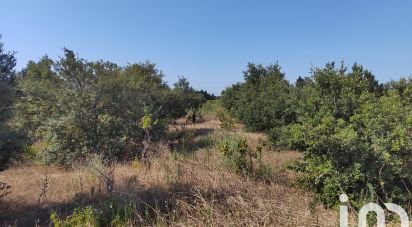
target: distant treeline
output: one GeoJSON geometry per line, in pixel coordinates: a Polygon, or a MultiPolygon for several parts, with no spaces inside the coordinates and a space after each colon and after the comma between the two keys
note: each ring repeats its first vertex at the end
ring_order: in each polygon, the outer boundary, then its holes
{"type": "Polygon", "coordinates": [[[261,65],[249,64],[244,74],[244,82],[236,84],[226,89],[222,94],[222,102],[229,111],[250,130],[267,132],[277,149],[288,149],[299,150],[304,153],[304,159],[292,167],[299,172],[299,183],[306,188],[316,192],[318,199],[328,206],[335,206],[339,202],[338,197],[342,192],[348,194],[352,204],[360,205],[369,201],[380,202],[394,202],[406,208],[412,206],[412,78],[393,81],[383,84],[378,82],[372,73],[358,64],[354,64],[349,70],[344,63],[338,65],[333,62],[327,64],[322,68],[312,68],[310,77],[299,77],[295,83],[289,83],[279,65],[275,64],[265,67],[261,65]]]}

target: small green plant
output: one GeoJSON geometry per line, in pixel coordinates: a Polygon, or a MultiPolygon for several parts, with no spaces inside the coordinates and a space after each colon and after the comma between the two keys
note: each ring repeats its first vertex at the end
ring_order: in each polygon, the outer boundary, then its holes
{"type": "Polygon", "coordinates": [[[131,163],[132,168],[137,169],[139,169],[141,167],[141,163],[139,159],[137,158],[136,158],[132,160],[131,163]]]}
{"type": "Polygon", "coordinates": [[[255,150],[249,148],[246,139],[240,137],[234,136],[228,136],[218,143],[218,149],[223,153],[224,159],[225,164],[231,169],[237,173],[248,177],[252,177],[257,180],[261,180],[270,183],[274,177],[275,174],[271,168],[263,163],[262,158],[262,152],[264,144],[258,144],[255,150]],[[257,162],[257,165],[253,164],[257,162]]]}
{"type": "Polygon", "coordinates": [[[144,109],[144,116],[140,119],[140,123],[139,124],[140,128],[144,130],[145,134],[145,138],[142,142],[143,146],[142,155],[142,160],[146,167],[150,168],[150,158],[151,154],[149,149],[152,143],[152,132],[154,127],[159,123],[158,119],[156,119],[146,106],[144,109]]]}
{"type": "Polygon", "coordinates": [[[233,117],[231,116],[229,112],[222,108],[221,108],[216,111],[217,117],[220,122],[220,127],[226,129],[230,129],[234,127],[235,121],[233,117]]]}
{"type": "Polygon", "coordinates": [[[75,208],[71,215],[64,218],[59,217],[55,212],[51,212],[50,219],[55,227],[81,227],[85,226],[89,227],[94,226],[110,226],[114,227],[131,226],[134,214],[134,212],[137,208],[132,202],[126,203],[120,202],[115,200],[111,198],[103,202],[98,208],[94,208],[90,206],[75,208]]]}
{"type": "Polygon", "coordinates": [[[88,207],[80,208],[76,208],[71,215],[70,215],[64,219],[59,218],[57,214],[55,212],[51,213],[50,218],[51,221],[55,227],[78,227],[87,226],[89,227],[94,226],[98,226],[98,213],[90,206],[86,206],[88,207]]]}
{"type": "Polygon", "coordinates": [[[225,138],[217,145],[219,150],[223,153],[225,163],[232,169],[236,172],[240,174],[247,175],[251,172],[248,168],[247,163],[247,157],[249,153],[248,145],[246,139],[234,136],[230,136],[225,138]]]}
{"type": "Polygon", "coordinates": [[[158,122],[158,119],[154,120],[153,115],[153,113],[152,115],[146,107],[144,110],[145,115],[140,119],[140,123],[139,125],[147,134],[147,131],[151,130],[158,122]]]}

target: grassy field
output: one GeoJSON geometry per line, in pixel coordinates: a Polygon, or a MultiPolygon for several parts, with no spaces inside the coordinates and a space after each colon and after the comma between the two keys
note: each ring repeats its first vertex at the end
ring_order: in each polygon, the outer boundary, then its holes
{"type": "MultiPolygon", "coordinates": [[[[113,164],[110,169],[100,169],[114,180],[112,192],[106,190],[107,182],[89,166],[79,164],[71,169],[48,166],[24,165],[20,164],[0,173],[0,181],[5,182],[11,186],[10,193],[0,200],[0,225],[15,225],[22,226],[47,225],[51,223],[50,218],[51,214],[62,220],[73,212],[74,208],[89,207],[98,210],[110,220],[123,215],[129,220],[121,225],[163,226],[167,225],[182,226],[338,226],[338,213],[333,210],[327,210],[311,203],[311,194],[294,187],[295,174],[286,168],[293,161],[302,158],[302,154],[294,151],[274,152],[269,145],[264,147],[262,153],[262,160],[271,171],[270,178],[264,181],[237,174],[225,165],[222,153],[216,148],[218,141],[227,136],[238,136],[246,139],[249,147],[254,147],[258,144],[267,141],[264,134],[245,132],[242,125],[236,124],[233,129],[222,129],[214,113],[218,107],[218,103],[207,103],[202,112],[202,119],[196,124],[187,123],[183,119],[170,126],[171,133],[184,133],[183,139],[173,141],[173,147],[162,143],[156,144],[156,157],[154,157],[150,168],[146,168],[138,161],[113,164]]],[[[114,227],[116,223],[110,222],[114,227]]]]}

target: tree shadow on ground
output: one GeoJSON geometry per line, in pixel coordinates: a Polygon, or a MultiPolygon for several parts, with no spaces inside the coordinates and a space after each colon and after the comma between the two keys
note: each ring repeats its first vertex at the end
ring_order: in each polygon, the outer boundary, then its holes
{"type": "MultiPolygon", "coordinates": [[[[17,209],[12,210],[8,209],[12,204],[17,202],[22,203],[21,201],[4,201],[0,202],[0,226],[32,226],[36,225],[43,226],[50,226],[50,215],[53,211],[60,217],[66,217],[71,214],[75,208],[91,206],[95,209],[102,210],[107,210],[109,204],[111,210],[114,203],[119,207],[127,205],[132,205],[133,209],[133,215],[136,225],[154,225],[160,220],[166,224],[180,218],[184,217],[186,211],[182,207],[195,207],[200,200],[205,201],[211,201],[214,203],[225,203],[227,197],[232,195],[232,192],[226,191],[219,191],[213,188],[200,188],[188,183],[180,182],[176,182],[165,185],[157,185],[147,188],[135,182],[133,186],[123,183],[128,181],[123,179],[121,185],[117,185],[112,193],[101,193],[96,190],[86,193],[77,193],[71,201],[60,203],[50,203],[31,205],[20,204],[17,209]]],[[[106,219],[110,220],[110,215],[107,215],[106,219]]]]}

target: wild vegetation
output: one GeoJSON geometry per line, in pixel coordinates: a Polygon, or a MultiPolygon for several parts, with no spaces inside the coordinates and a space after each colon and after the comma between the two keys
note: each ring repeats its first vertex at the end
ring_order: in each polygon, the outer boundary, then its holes
{"type": "Polygon", "coordinates": [[[406,208],[411,207],[412,172],[411,168],[412,160],[412,104],[411,100],[412,82],[411,78],[382,84],[377,81],[372,73],[358,64],[354,64],[350,71],[343,63],[339,66],[332,62],[325,65],[325,67],[311,69],[311,77],[299,77],[295,84],[288,83],[278,64],[267,66],[249,64],[244,74],[244,81],[226,89],[222,96],[223,105],[241,122],[245,124],[248,130],[266,132],[277,149],[289,149],[302,151],[305,158],[292,167],[299,172],[298,182],[305,188],[315,192],[318,200],[329,207],[336,206],[339,202],[338,196],[345,192],[356,209],[369,201],[379,202],[394,202],[406,208]]]}
{"type": "Polygon", "coordinates": [[[12,186],[11,193],[3,198],[0,203],[0,220],[9,224],[17,223],[23,226],[53,224],[57,226],[127,226],[131,225],[146,226],[202,226],[206,225],[215,226],[251,225],[302,226],[314,225],[325,226],[335,226],[339,217],[336,212],[311,203],[311,194],[293,187],[294,172],[286,168],[295,160],[301,158],[301,153],[292,151],[278,152],[271,151],[265,134],[245,132],[242,125],[236,124],[232,129],[221,129],[214,108],[218,106],[218,102],[208,102],[201,110],[202,118],[196,125],[181,118],[169,126],[170,134],[181,134],[181,138],[173,141],[173,150],[165,141],[153,145],[157,153],[152,158],[151,167],[147,169],[141,160],[119,161],[109,163],[98,156],[90,158],[87,163],[75,163],[73,168],[64,168],[59,166],[28,163],[14,165],[0,173],[0,179],[12,186]],[[261,159],[253,158],[252,169],[247,157],[247,172],[238,171],[236,163],[237,158],[225,156],[219,149],[223,139],[231,144],[235,144],[240,140],[246,141],[249,152],[255,152],[257,147],[262,147],[260,155],[261,159]]]}
{"type": "Polygon", "coordinates": [[[25,226],[29,225],[80,226],[164,226],[168,225],[201,226],[256,226],[336,226],[339,220],[337,208],[340,194],[345,193],[349,196],[352,207],[351,221],[355,220],[356,210],[367,201],[397,203],[411,211],[412,190],[412,79],[402,79],[384,84],[379,83],[371,72],[356,63],[350,70],[343,64],[327,63],[325,67],[312,69],[310,77],[301,77],[293,84],[287,81],[278,63],[267,66],[248,64],[243,83],[238,83],[226,89],[219,98],[203,90],[195,90],[183,76],[171,87],[163,80],[163,74],[153,63],[145,62],[122,66],[106,61],[90,61],[80,58],[73,50],[63,49],[63,56],[56,60],[45,56],[37,61],[31,61],[19,73],[14,70],[16,63],[15,52],[6,52],[0,42],[0,207],[0,225],[25,226]]]}
{"type": "MultiPolygon", "coordinates": [[[[153,64],[148,62],[128,65],[121,67],[113,63],[104,61],[90,62],[80,58],[72,50],[64,49],[64,55],[59,61],[54,61],[46,56],[36,62],[30,61],[17,77],[11,72],[16,60],[5,61],[4,72],[1,77],[8,81],[2,83],[2,89],[10,89],[4,91],[10,98],[4,100],[4,105],[10,113],[3,113],[5,124],[17,131],[25,138],[23,147],[19,147],[12,141],[6,144],[2,144],[5,158],[19,152],[25,158],[36,160],[46,164],[69,165],[76,161],[83,160],[90,154],[102,155],[105,160],[123,160],[146,155],[148,143],[164,138],[167,125],[170,121],[184,116],[190,111],[194,113],[205,100],[203,95],[192,88],[184,77],[180,78],[174,88],[170,88],[162,79],[163,75],[153,64]],[[18,92],[14,96],[11,92],[18,92]]],[[[7,57],[13,58],[12,52],[7,57]]],[[[3,133],[14,138],[10,133],[3,133]]]]}

